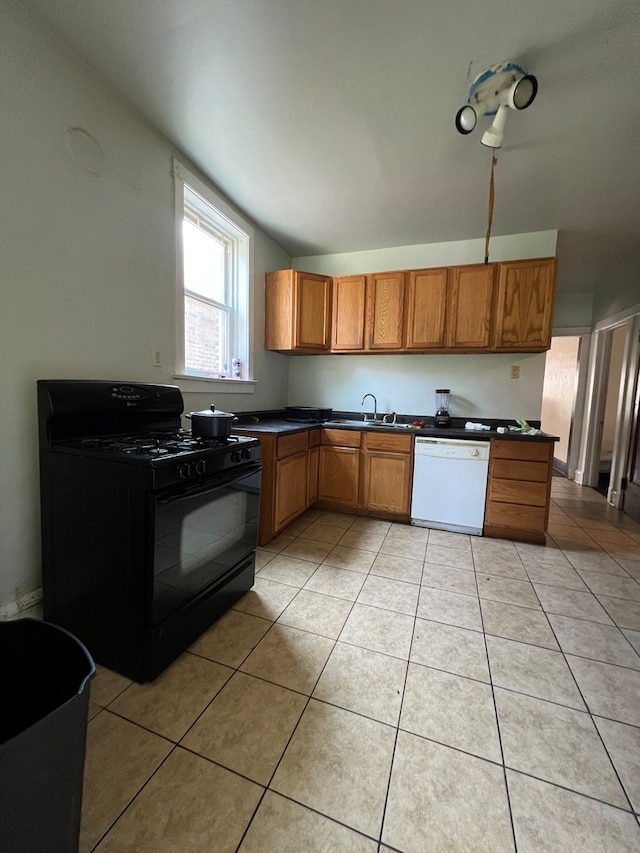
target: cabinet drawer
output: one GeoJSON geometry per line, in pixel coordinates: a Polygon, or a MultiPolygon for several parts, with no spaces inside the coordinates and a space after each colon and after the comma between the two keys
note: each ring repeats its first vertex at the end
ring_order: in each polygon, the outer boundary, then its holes
{"type": "Polygon", "coordinates": [[[321,433],[321,444],[338,446],[359,448],[361,441],[361,435],[360,431],[352,430],[346,430],[326,428],[322,428],[321,433]]]}
{"type": "Polygon", "coordinates": [[[519,481],[529,481],[539,483],[546,483],[549,475],[549,467],[548,463],[513,460],[509,459],[493,459],[490,464],[490,480],[495,478],[499,479],[519,481]]]}
{"type": "Polygon", "coordinates": [[[278,437],[276,448],[276,457],[281,458],[305,451],[308,445],[308,431],[278,437]]]}
{"type": "Polygon", "coordinates": [[[548,487],[546,482],[520,482],[512,480],[491,478],[489,482],[488,500],[527,506],[546,507],[548,487]]]}
{"type": "Polygon", "coordinates": [[[412,452],[413,436],[404,434],[381,433],[364,432],[364,447],[368,450],[378,450],[402,453],[408,453],[412,452]]]}
{"type": "Polygon", "coordinates": [[[553,442],[534,442],[528,443],[524,441],[512,441],[500,439],[491,440],[491,448],[490,459],[507,459],[548,462],[552,458],[553,442]]]}
{"type": "Polygon", "coordinates": [[[546,509],[542,507],[523,506],[515,504],[501,503],[488,500],[486,507],[485,524],[493,526],[518,530],[528,530],[544,532],[546,520],[546,509]]]}

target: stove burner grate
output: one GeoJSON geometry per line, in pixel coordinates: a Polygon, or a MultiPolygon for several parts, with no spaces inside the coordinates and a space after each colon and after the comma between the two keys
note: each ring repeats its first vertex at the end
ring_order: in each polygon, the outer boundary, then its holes
{"type": "Polygon", "coordinates": [[[134,455],[138,454],[156,457],[166,455],[229,447],[240,442],[240,438],[236,436],[231,436],[223,438],[212,438],[194,437],[190,431],[182,429],[164,433],[151,433],[140,436],[120,436],[105,438],[89,438],[80,440],[80,446],[85,449],[93,450],[104,453],[134,455]]]}

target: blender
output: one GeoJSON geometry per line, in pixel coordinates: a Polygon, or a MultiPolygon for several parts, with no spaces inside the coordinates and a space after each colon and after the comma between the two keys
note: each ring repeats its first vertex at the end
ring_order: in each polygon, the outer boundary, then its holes
{"type": "Polygon", "coordinates": [[[451,418],[450,419],[449,409],[450,389],[436,389],[436,412],[434,420],[436,427],[446,427],[450,426],[451,418]]]}

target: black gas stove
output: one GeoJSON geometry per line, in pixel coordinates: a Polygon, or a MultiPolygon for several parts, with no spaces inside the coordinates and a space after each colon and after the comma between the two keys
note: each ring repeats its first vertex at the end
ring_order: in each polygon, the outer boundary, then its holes
{"type": "Polygon", "coordinates": [[[37,383],[39,430],[44,617],[72,631],[86,644],[96,661],[137,681],[151,680],[253,585],[259,506],[261,460],[259,440],[244,436],[210,440],[195,437],[180,425],[184,399],[176,386],[81,380],[42,380],[37,383]]]}
{"type": "Polygon", "coordinates": [[[189,430],[178,429],[165,432],[145,432],[141,435],[125,435],[85,438],[69,442],[62,442],[54,447],[56,451],[103,459],[118,463],[146,466],[151,470],[149,476],[157,488],[177,483],[191,482],[252,463],[260,461],[260,445],[257,439],[244,436],[230,436],[225,439],[210,439],[194,438],[189,430]]]}

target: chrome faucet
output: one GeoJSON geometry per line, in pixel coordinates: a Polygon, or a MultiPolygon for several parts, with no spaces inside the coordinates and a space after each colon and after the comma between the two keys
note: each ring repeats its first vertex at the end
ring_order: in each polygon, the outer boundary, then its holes
{"type": "MultiPolygon", "coordinates": [[[[377,402],[376,398],[373,394],[367,393],[369,394],[365,394],[361,402],[361,405],[364,405],[364,402],[367,397],[371,397],[374,402],[374,408],[373,421],[377,420],[377,402]]],[[[364,418],[366,422],[367,418],[365,413],[364,418]]]]}

